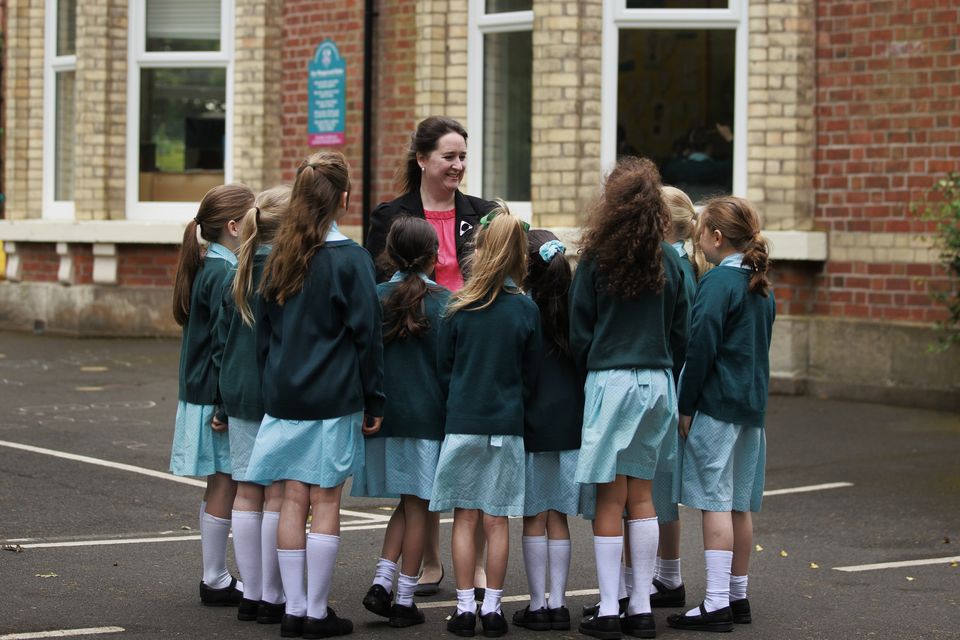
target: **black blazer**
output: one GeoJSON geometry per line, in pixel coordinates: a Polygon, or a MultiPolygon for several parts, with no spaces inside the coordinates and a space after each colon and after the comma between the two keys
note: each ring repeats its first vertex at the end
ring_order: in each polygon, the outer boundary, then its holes
{"type": "MultiPolygon", "coordinates": [[[[365,247],[373,257],[377,268],[377,282],[387,281],[392,274],[386,273],[379,263],[380,254],[384,251],[387,235],[391,225],[397,216],[408,215],[425,219],[424,209],[419,188],[388,202],[382,203],[373,210],[370,217],[370,224],[365,243],[365,247]]],[[[494,202],[463,194],[458,190],[455,195],[456,223],[456,247],[458,263],[465,279],[467,275],[467,264],[471,249],[471,241],[481,218],[496,206],[494,202]]]]}

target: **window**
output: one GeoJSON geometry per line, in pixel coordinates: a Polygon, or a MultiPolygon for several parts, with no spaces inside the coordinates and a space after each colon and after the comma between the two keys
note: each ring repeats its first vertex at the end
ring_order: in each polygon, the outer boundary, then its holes
{"type": "Polygon", "coordinates": [[[608,0],[604,18],[601,160],[607,171],[619,155],[643,155],[657,162],[665,183],[682,188],[696,202],[716,194],[746,193],[746,131],[747,13],[746,0],[608,0]]]}
{"type": "Polygon", "coordinates": [[[76,110],[76,0],[46,0],[44,100],[44,170],[43,217],[51,219],[73,219],[74,213],[76,110]]]}
{"type": "Polygon", "coordinates": [[[531,0],[471,0],[468,51],[468,117],[470,138],[468,188],[471,193],[490,199],[498,197],[509,202],[516,213],[529,218],[531,193],[532,46],[533,13],[531,0]]]}
{"type": "Polygon", "coordinates": [[[128,85],[127,217],[132,219],[181,220],[195,213],[197,203],[210,188],[230,180],[230,142],[232,67],[232,38],[223,35],[232,33],[232,2],[217,0],[132,0],[130,16],[130,59],[128,85]]]}

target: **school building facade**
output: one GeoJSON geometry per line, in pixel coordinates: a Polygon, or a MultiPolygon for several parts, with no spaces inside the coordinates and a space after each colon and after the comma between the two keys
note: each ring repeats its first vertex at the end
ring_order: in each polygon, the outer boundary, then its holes
{"type": "Polygon", "coordinates": [[[394,178],[417,120],[438,113],[458,118],[470,131],[467,193],[505,199],[536,226],[551,227],[572,244],[603,176],[620,153],[638,153],[655,159],[669,176],[688,159],[706,159],[721,169],[713,188],[749,197],[757,206],[772,247],[778,316],[771,364],[774,390],[960,409],[960,357],[927,352],[938,335],[932,324],[946,315],[928,294],[951,286],[930,235],[932,227],[909,211],[938,179],[960,166],[960,0],[580,0],[2,0],[5,218],[0,223],[6,268],[0,287],[0,327],[99,335],[177,335],[170,311],[171,286],[182,229],[207,187],[236,180],[258,190],[292,178],[299,159],[332,140],[351,162],[354,188],[348,231],[359,239],[368,208],[395,196],[394,178]],[[319,63],[318,46],[327,39],[335,45],[346,69],[336,94],[318,92],[310,71],[319,63]],[[336,138],[314,136],[320,117],[343,118],[336,138]]]}

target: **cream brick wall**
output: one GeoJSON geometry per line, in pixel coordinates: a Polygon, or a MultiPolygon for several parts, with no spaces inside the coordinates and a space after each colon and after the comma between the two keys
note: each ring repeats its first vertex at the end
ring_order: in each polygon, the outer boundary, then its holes
{"type": "Polygon", "coordinates": [[[829,257],[830,261],[880,263],[906,263],[935,264],[940,261],[940,253],[930,236],[906,233],[883,233],[830,231],[829,236],[829,257]]]}
{"type": "Polygon", "coordinates": [[[416,24],[419,35],[416,44],[416,115],[418,121],[432,115],[445,115],[461,121],[469,129],[467,118],[467,70],[468,2],[464,0],[423,0],[417,3],[416,24]]]}
{"type": "Polygon", "coordinates": [[[748,198],[757,205],[763,216],[765,228],[807,230],[813,227],[814,191],[813,187],[815,135],[815,0],[751,0],[749,8],[749,71],[747,152],[748,198]]]}

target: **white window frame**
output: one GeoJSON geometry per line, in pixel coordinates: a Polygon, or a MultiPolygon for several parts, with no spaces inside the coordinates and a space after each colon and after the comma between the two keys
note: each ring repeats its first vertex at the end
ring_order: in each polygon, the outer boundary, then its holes
{"type": "Polygon", "coordinates": [[[196,214],[199,202],[155,201],[139,201],[139,166],[140,78],[142,69],[157,68],[207,68],[220,67],[226,69],[226,100],[224,154],[224,184],[233,180],[232,154],[234,67],[234,1],[221,0],[221,13],[220,50],[204,52],[146,52],[146,0],[130,0],[129,13],[127,105],[126,217],[130,220],[185,222],[196,214]]]}
{"type": "Polygon", "coordinates": [[[626,9],[626,0],[604,0],[603,8],[601,117],[601,165],[604,176],[612,169],[616,161],[616,132],[618,101],[618,78],[619,38],[621,29],[700,29],[735,30],[735,62],[733,166],[732,190],[734,195],[747,196],[747,104],[749,57],[748,0],[729,0],[727,9],[626,9]]]}
{"type": "MultiPolygon", "coordinates": [[[[486,0],[469,0],[468,23],[468,82],[467,103],[468,132],[472,141],[469,145],[468,157],[467,186],[469,192],[478,196],[483,195],[483,166],[484,76],[484,36],[488,34],[533,31],[534,12],[531,10],[486,14],[486,0]],[[476,167],[472,171],[468,167],[476,167]]],[[[531,222],[532,210],[531,201],[511,201],[507,203],[512,213],[528,222],[531,222]]]]}
{"type": "Polygon", "coordinates": [[[76,71],[77,54],[58,56],[57,51],[58,8],[59,0],[45,0],[45,58],[43,82],[43,177],[42,218],[52,220],[73,220],[75,216],[75,200],[55,200],[57,160],[56,155],[56,123],[57,119],[56,82],[58,73],[76,71]]]}

